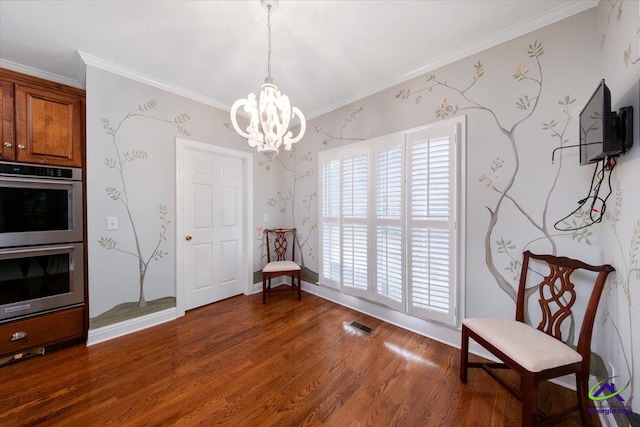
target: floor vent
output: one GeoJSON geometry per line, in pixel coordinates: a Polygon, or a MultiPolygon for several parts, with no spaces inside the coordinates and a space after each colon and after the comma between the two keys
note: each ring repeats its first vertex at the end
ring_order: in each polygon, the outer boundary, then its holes
{"type": "Polygon", "coordinates": [[[355,321],[350,324],[350,325],[368,334],[370,334],[373,330],[373,328],[371,328],[360,323],[355,321]]]}

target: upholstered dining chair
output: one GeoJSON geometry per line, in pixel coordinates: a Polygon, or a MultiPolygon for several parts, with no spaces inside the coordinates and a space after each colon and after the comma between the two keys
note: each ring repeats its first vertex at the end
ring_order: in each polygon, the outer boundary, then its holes
{"type": "MultiPolygon", "coordinates": [[[[460,378],[463,383],[467,382],[467,368],[481,368],[522,402],[522,426],[549,425],[579,414],[583,425],[592,426],[588,408],[588,382],[590,367],[592,329],[599,300],[608,275],[615,269],[609,265],[593,266],[574,259],[549,255],[537,255],[525,250],[523,260],[517,295],[515,320],[492,318],[467,318],[462,323],[460,378]],[[575,374],[576,380],[578,404],[551,417],[538,410],[538,387],[540,382],[569,374],[575,374]],[[474,340],[502,362],[496,363],[468,362],[469,337],[474,340]],[[501,368],[511,368],[521,376],[520,389],[516,389],[493,370],[501,368]],[[541,311],[535,318],[532,310],[526,310],[529,297],[534,295],[541,311]],[[576,310],[573,303],[578,299],[577,291],[585,290],[586,298],[579,298],[587,304],[585,310],[576,310]],[[577,346],[573,345],[574,322],[582,318],[582,324],[578,335],[577,346]],[[526,316],[540,322],[536,328],[525,323],[526,316]],[[575,277],[580,279],[575,286],[572,281],[572,273],[581,270],[575,277]],[[567,333],[567,338],[563,340],[563,333],[567,333]]],[[[532,297],[530,305],[535,305],[532,297]]]]}
{"type": "Polygon", "coordinates": [[[301,267],[295,261],[295,250],[296,228],[264,229],[265,241],[267,249],[267,263],[262,271],[263,284],[262,291],[263,304],[266,304],[267,298],[267,294],[277,291],[297,291],[297,299],[301,300],[301,267]],[[271,279],[280,276],[291,276],[291,286],[279,286],[271,288],[271,279]],[[286,259],[289,252],[291,259],[286,259]],[[272,261],[272,251],[274,256],[272,261]]]}

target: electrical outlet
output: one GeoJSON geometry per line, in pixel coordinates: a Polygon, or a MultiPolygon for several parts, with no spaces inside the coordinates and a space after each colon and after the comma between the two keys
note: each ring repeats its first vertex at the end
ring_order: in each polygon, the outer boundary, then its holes
{"type": "Polygon", "coordinates": [[[107,230],[117,230],[118,228],[118,217],[107,217],[106,221],[107,223],[107,230]]]}

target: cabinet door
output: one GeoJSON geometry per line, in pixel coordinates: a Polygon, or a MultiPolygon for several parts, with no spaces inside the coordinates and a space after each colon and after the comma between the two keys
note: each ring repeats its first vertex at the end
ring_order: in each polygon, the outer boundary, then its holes
{"type": "Polygon", "coordinates": [[[7,160],[11,161],[15,160],[15,145],[14,122],[14,83],[0,80],[0,112],[2,115],[2,119],[0,122],[0,137],[2,138],[0,148],[0,160],[7,160]]]}
{"type": "Polygon", "coordinates": [[[82,141],[84,130],[82,104],[81,97],[70,94],[50,91],[46,89],[17,85],[15,89],[16,119],[16,161],[22,162],[47,164],[65,166],[82,166],[82,141]]]}

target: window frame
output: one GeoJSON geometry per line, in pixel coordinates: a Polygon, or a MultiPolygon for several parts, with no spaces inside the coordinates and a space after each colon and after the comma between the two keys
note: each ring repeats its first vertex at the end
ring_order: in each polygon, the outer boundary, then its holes
{"type": "Polygon", "coordinates": [[[460,116],[327,150],[318,153],[319,223],[319,285],[333,288],[347,294],[364,298],[408,315],[442,323],[451,326],[457,326],[464,309],[464,286],[466,225],[464,220],[465,216],[466,172],[466,116],[460,116]],[[410,267],[412,254],[410,246],[412,229],[410,225],[417,222],[411,218],[410,166],[413,137],[421,133],[437,131],[439,129],[447,129],[452,138],[449,151],[451,156],[449,175],[451,181],[450,200],[450,223],[447,228],[451,234],[448,240],[450,246],[449,287],[449,308],[446,313],[438,310],[413,307],[411,302],[412,292],[410,267]],[[324,276],[324,222],[327,218],[323,216],[324,203],[323,182],[323,163],[330,161],[339,161],[340,177],[338,181],[340,197],[340,212],[338,220],[340,235],[340,259],[342,265],[343,255],[343,180],[343,158],[360,153],[368,153],[368,174],[367,219],[361,222],[366,223],[369,237],[367,245],[368,285],[367,290],[359,289],[355,292],[349,286],[345,287],[343,283],[344,272],[341,264],[340,279],[338,283],[324,276]],[[394,146],[401,146],[402,166],[401,223],[401,240],[403,272],[402,277],[402,302],[397,301],[382,294],[378,293],[377,260],[378,225],[397,224],[397,220],[378,219],[377,188],[378,177],[376,163],[378,153],[394,146]]]}

